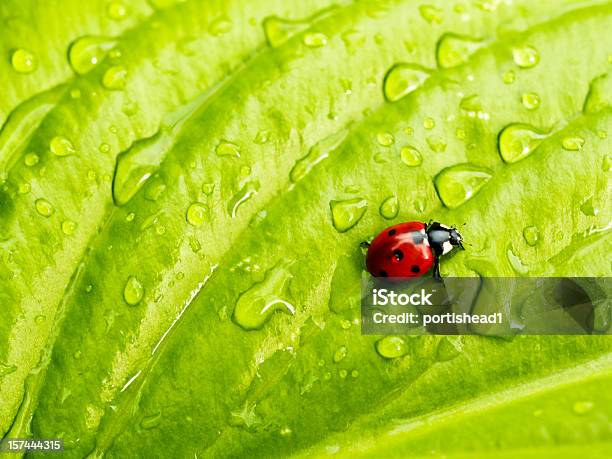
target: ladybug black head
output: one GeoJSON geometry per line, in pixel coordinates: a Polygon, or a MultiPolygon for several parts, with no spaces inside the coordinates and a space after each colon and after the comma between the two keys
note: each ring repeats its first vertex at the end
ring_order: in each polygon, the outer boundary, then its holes
{"type": "Polygon", "coordinates": [[[460,247],[463,250],[465,250],[462,237],[455,227],[451,227],[450,231],[449,232],[449,240],[452,245],[460,247]]]}

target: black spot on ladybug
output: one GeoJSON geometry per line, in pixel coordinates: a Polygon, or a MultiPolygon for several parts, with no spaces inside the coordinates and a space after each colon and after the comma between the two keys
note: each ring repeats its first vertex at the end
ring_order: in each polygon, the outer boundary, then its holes
{"type": "Polygon", "coordinates": [[[380,272],[380,277],[388,277],[388,273],[386,271],[382,270],[380,272]]]}
{"type": "Polygon", "coordinates": [[[415,231],[412,234],[413,243],[416,245],[422,244],[425,239],[426,235],[423,234],[423,233],[415,231]]]}
{"type": "Polygon", "coordinates": [[[396,229],[391,229],[393,230],[388,231],[388,235],[390,236],[394,236],[396,233],[396,229]]]}
{"type": "Polygon", "coordinates": [[[412,265],[411,270],[415,274],[420,272],[420,270],[419,266],[415,265],[412,265]]]}
{"type": "Polygon", "coordinates": [[[402,251],[398,249],[397,249],[393,251],[393,255],[394,257],[397,261],[401,261],[403,259],[404,255],[402,251]]]}

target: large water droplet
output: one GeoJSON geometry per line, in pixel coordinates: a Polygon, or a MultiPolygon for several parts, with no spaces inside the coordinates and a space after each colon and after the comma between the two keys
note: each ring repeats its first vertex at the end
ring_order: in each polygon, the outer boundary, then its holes
{"type": "Polygon", "coordinates": [[[256,330],[261,329],[266,322],[270,320],[275,311],[279,310],[293,315],[296,312],[294,306],[289,302],[283,299],[283,293],[292,275],[288,270],[287,264],[281,264],[268,272],[263,282],[256,284],[242,294],[239,298],[234,309],[232,318],[235,323],[245,330],[256,330]]]}
{"type": "Polygon", "coordinates": [[[547,135],[530,125],[517,123],[508,126],[503,129],[499,135],[498,140],[498,149],[503,160],[507,163],[514,163],[524,158],[533,152],[541,143],[547,135]]]}
{"type": "Polygon", "coordinates": [[[128,279],[124,288],[123,295],[124,299],[129,305],[134,306],[140,303],[143,298],[144,294],[144,288],[139,280],[135,276],[130,276],[128,279]]]}
{"type": "Polygon", "coordinates": [[[583,137],[577,136],[567,136],[562,139],[562,146],[564,150],[571,151],[578,151],[582,149],[584,145],[585,141],[583,137]]]}
{"type": "Polygon", "coordinates": [[[514,61],[519,67],[524,68],[529,68],[533,67],[538,64],[540,58],[539,53],[534,47],[526,45],[522,46],[513,48],[512,52],[514,61]]]}
{"type": "Polygon", "coordinates": [[[200,226],[207,221],[208,217],[208,207],[204,204],[199,202],[195,202],[190,205],[186,213],[186,219],[188,223],[194,226],[200,226]]]}
{"type": "Polygon", "coordinates": [[[36,56],[32,52],[25,49],[18,49],[12,52],[11,59],[11,64],[15,71],[20,73],[27,74],[35,71],[38,64],[36,56]]]}
{"type": "Polygon", "coordinates": [[[397,64],[390,69],[386,75],[383,82],[383,93],[387,100],[394,102],[399,100],[420,87],[430,74],[429,70],[421,66],[414,64],[397,64]]]}
{"type": "Polygon", "coordinates": [[[314,21],[320,19],[337,8],[335,5],[324,9],[307,18],[302,20],[289,20],[274,16],[264,19],[263,24],[264,34],[269,45],[273,47],[278,47],[285,43],[292,37],[309,28],[314,21]]]}
{"type": "Polygon", "coordinates": [[[379,211],[381,215],[386,219],[392,219],[396,217],[399,211],[399,204],[398,200],[396,196],[390,196],[384,200],[380,206],[379,211]]]}
{"type": "Polygon", "coordinates": [[[44,198],[40,198],[35,201],[35,207],[37,211],[40,215],[45,217],[49,217],[53,214],[55,210],[51,203],[45,199],[44,198]]]}
{"type": "Polygon", "coordinates": [[[327,137],[311,147],[307,155],[297,161],[290,173],[290,179],[294,184],[300,180],[311,171],[313,167],[324,159],[328,157],[330,153],[337,149],[344,140],[349,132],[348,128],[345,128],[327,137]]]}
{"type": "Polygon", "coordinates": [[[491,178],[491,172],[487,169],[467,164],[460,164],[445,169],[438,174],[434,180],[435,187],[440,198],[445,206],[452,209],[460,206],[476,194],[491,178]]]}
{"type": "Polygon", "coordinates": [[[404,339],[398,336],[387,336],[376,342],[375,347],[378,354],[387,359],[392,359],[402,357],[408,353],[408,348],[404,339]]]}
{"type": "Polygon", "coordinates": [[[68,59],[71,66],[76,73],[82,75],[88,73],[100,63],[105,57],[110,49],[116,45],[116,41],[107,37],[83,36],[74,41],[71,45],[68,52],[68,59]]]}
{"type": "Polygon", "coordinates": [[[442,36],[438,42],[436,52],[436,57],[439,68],[450,68],[465,63],[474,52],[483,45],[483,41],[476,38],[449,33],[442,36]]]}
{"type": "Polygon", "coordinates": [[[56,136],[51,140],[50,145],[50,151],[55,155],[61,157],[71,155],[76,153],[76,149],[70,140],[62,136],[56,136]]]}
{"type": "Polygon", "coordinates": [[[523,236],[527,244],[531,246],[535,246],[538,243],[540,236],[538,228],[535,226],[528,226],[523,229],[523,236]]]}
{"type": "Polygon", "coordinates": [[[400,151],[400,157],[402,162],[410,167],[414,167],[419,166],[422,162],[422,156],[418,149],[414,147],[410,146],[404,146],[400,151]]]}
{"type": "Polygon", "coordinates": [[[230,200],[227,207],[228,211],[232,218],[236,217],[238,211],[240,207],[255,195],[259,190],[261,184],[257,181],[247,181],[243,186],[230,200]]]}
{"type": "Polygon", "coordinates": [[[607,108],[612,106],[612,74],[605,74],[598,77],[591,81],[589,89],[584,105],[584,113],[596,113],[607,108]]]}
{"type": "Polygon", "coordinates": [[[333,226],[338,232],[342,233],[347,231],[356,225],[363,216],[367,208],[367,200],[360,198],[355,198],[347,200],[334,200],[330,201],[330,206],[332,217],[333,226]]]}
{"type": "Polygon", "coordinates": [[[127,77],[128,73],[126,67],[122,65],[117,65],[111,67],[107,69],[103,76],[102,80],[102,84],[106,89],[113,90],[121,90],[125,88],[127,81],[127,77]]]}

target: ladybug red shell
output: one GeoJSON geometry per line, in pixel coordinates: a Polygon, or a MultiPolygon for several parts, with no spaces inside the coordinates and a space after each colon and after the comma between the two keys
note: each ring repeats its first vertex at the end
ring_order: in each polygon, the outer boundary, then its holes
{"type": "Polygon", "coordinates": [[[422,222],[405,222],[386,228],[369,244],[366,261],[367,270],[375,277],[400,278],[419,277],[433,269],[433,276],[440,279],[439,268],[439,258],[448,253],[457,246],[463,249],[462,237],[454,227],[448,227],[437,222],[426,224],[422,222]]]}

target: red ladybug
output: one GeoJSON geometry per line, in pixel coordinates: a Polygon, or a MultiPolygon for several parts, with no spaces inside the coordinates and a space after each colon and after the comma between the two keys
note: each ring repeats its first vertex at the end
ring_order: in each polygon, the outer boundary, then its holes
{"type": "Polygon", "coordinates": [[[429,272],[433,267],[433,276],[437,279],[441,278],[439,270],[439,258],[450,252],[457,246],[463,249],[462,237],[455,227],[448,227],[437,222],[431,222],[427,224],[420,222],[409,222],[398,224],[384,229],[370,244],[364,243],[368,248],[366,263],[367,269],[373,276],[393,278],[404,277],[417,277],[429,272]]]}

